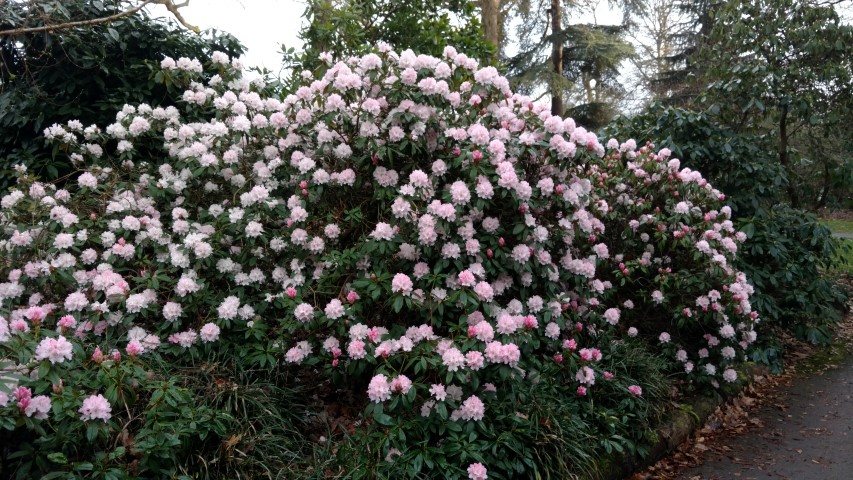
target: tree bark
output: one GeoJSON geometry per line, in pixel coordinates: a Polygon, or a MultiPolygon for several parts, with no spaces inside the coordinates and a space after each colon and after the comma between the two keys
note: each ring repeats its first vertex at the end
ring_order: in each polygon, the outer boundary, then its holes
{"type": "Polygon", "coordinates": [[[823,160],[823,186],[815,208],[819,210],[827,206],[827,200],[830,193],[831,187],[831,175],[830,162],[828,158],[824,157],[823,160]]]}
{"type": "Polygon", "coordinates": [[[501,44],[501,33],[500,8],[501,0],[480,0],[479,2],[481,9],[481,21],[484,34],[485,40],[495,47],[495,56],[487,63],[495,63],[500,56],[501,44]]]}
{"type": "Polygon", "coordinates": [[[790,165],[790,161],[788,153],[788,136],[787,127],[788,105],[782,106],[782,114],[779,121],[779,160],[787,175],[788,179],[787,190],[792,208],[800,208],[800,200],[796,185],[794,181],[794,173],[790,165]]]}
{"type": "Polygon", "coordinates": [[[561,21],[561,8],[559,0],[551,0],[551,7],[550,11],[552,23],[551,27],[552,31],[552,57],[553,71],[550,84],[552,103],[551,114],[559,116],[563,116],[563,104],[560,78],[563,76],[563,43],[562,38],[558,33],[562,32],[561,21]]]}

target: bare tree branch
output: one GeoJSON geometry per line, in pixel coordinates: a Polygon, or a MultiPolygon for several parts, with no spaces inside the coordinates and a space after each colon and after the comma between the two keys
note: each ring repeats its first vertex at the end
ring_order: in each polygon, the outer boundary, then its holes
{"type": "Polygon", "coordinates": [[[162,4],[170,11],[183,26],[196,33],[199,33],[199,28],[186,22],[178,10],[179,8],[188,5],[188,0],[177,6],[172,0],[143,0],[140,4],[110,16],[92,19],[40,26],[38,27],[24,27],[0,31],[0,37],[5,36],[12,36],[33,33],[48,32],[95,25],[113,22],[120,19],[134,14],[149,4],[162,4]]]}

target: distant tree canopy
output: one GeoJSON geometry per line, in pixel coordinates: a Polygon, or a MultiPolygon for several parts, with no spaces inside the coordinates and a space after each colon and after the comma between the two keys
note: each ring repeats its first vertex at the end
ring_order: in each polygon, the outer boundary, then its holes
{"type": "Polygon", "coordinates": [[[621,63],[634,55],[634,47],[624,38],[631,27],[630,15],[642,6],[642,1],[624,0],[611,2],[613,6],[618,6],[623,11],[623,21],[617,25],[603,25],[596,22],[578,22],[576,18],[590,8],[589,4],[562,0],[506,1],[506,19],[512,19],[516,26],[517,53],[506,59],[508,74],[514,89],[527,93],[542,91],[551,96],[553,114],[572,116],[587,128],[598,129],[607,124],[618,112],[618,105],[626,92],[619,80],[621,63]]]}
{"type": "MultiPolygon", "coordinates": [[[[215,32],[197,35],[175,25],[150,18],[143,9],[110,22],[78,27],[0,36],[0,185],[8,185],[10,168],[16,164],[23,164],[45,179],[56,179],[70,172],[70,166],[54,157],[54,152],[44,144],[43,128],[70,118],[79,119],[85,126],[94,123],[105,125],[115,121],[115,112],[126,103],[168,104],[179,86],[155,77],[156,68],[165,56],[206,58],[216,49],[238,57],[244,49],[237,39],[227,34],[215,32]]],[[[12,1],[0,2],[0,31],[104,18],[127,10],[129,3],[120,0],[90,1],[86,0],[12,1]]]]}
{"type": "Polygon", "coordinates": [[[328,52],[336,60],[367,52],[379,42],[389,43],[399,52],[409,48],[420,54],[440,56],[445,46],[450,45],[486,64],[494,57],[495,48],[484,37],[475,3],[465,0],[428,0],[413,2],[390,0],[308,0],[304,14],[307,24],[300,33],[299,37],[304,43],[304,50],[297,52],[290,48],[284,59],[296,75],[305,70],[313,71],[319,67],[319,53],[328,52]]]}

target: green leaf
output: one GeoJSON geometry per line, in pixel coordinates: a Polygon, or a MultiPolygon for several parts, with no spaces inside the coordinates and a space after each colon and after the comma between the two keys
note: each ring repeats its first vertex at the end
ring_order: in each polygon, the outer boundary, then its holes
{"type": "Polygon", "coordinates": [[[385,426],[389,426],[394,424],[392,417],[390,415],[383,413],[374,413],[374,418],[377,423],[385,426]]]}
{"type": "Polygon", "coordinates": [[[91,443],[95,441],[98,435],[99,428],[97,424],[89,423],[86,427],[86,437],[87,441],[91,443]]]}
{"type": "Polygon", "coordinates": [[[68,459],[63,453],[59,452],[54,452],[47,455],[47,459],[52,462],[57,464],[64,465],[68,463],[68,459]]]}

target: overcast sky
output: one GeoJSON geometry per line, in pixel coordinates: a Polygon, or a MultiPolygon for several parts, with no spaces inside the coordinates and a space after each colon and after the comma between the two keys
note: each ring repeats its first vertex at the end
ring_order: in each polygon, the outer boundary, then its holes
{"type": "MultiPolygon", "coordinates": [[[[280,70],[281,57],[278,53],[282,44],[301,50],[301,43],[297,37],[306,6],[303,0],[190,0],[189,4],[180,10],[187,22],[202,29],[213,28],[226,31],[237,37],[248,49],[243,63],[248,67],[264,67],[276,73],[280,70]]],[[[609,9],[607,1],[599,0],[595,17],[598,23],[618,23],[621,19],[619,14],[609,9]]],[[[172,16],[162,5],[156,5],[148,10],[155,16],[172,16]]],[[[593,21],[593,16],[588,13],[577,20],[584,21],[593,21]]]]}
{"type": "MultiPolygon", "coordinates": [[[[304,2],[296,0],[190,0],[189,4],[180,10],[186,21],[202,29],[213,28],[229,32],[239,39],[248,49],[244,62],[247,67],[265,67],[274,72],[278,72],[281,62],[281,57],[278,52],[282,43],[290,47],[301,48],[301,43],[297,38],[305,6],[304,2]]],[[[156,5],[149,10],[155,16],[172,16],[162,5],[156,5]]]]}

